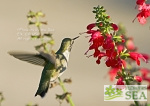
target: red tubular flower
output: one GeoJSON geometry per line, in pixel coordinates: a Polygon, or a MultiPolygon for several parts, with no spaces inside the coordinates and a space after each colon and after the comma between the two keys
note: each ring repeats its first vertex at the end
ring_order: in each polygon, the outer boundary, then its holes
{"type": "Polygon", "coordinates": [[[116,24],[112,23],[111,25],[114,31],[118,31],[119,28],[118,27],[116,24]]]}
{"type": "Polygon", "coordinates": [[[142,82],[142,77],[138,76],[134,76],[134,80],[136,80],[138,82],[142,82]]]}
{"type": "Polygon", "coordinates": [[[101,50],[95,49],[95,51],[93,55],[94,57],[98,57],[98,56],[101,52],[99,51],[101,50]]]}
{"type": "Polygon", "coordinates": [[[104,42],[102,46],[103,46],[103,48],[107,50],[110,49],[114,49],[114,43],[112,39],[112,36],[110,35],[108,35],[104,42]]]}
{"type": "Polygon", "coordinates": [[[124,85],[123,79],[124,78],[120,77],[117,82],[116,87],[116,88],[120,89],[124,89],[125,87],[125,83],[124,85]],[[118,87],[118,85],[119,85],[119,86],[118,87]]]}
{"type": "Polygon", "coordinates": [[[130,50],[135,50],[136,48],[134,44],[132,39],[128,39],[130,40],[127,40],[126,45],[127,49],[130,50]]]}
{"type": "Polygon", "coordinates": [[[138,7],[139,11],[149,11],[150,9],[150,5],[145,3],[141,4],[143,5],[139,5],[139,9],[138,7]]]}
{"type": "MultiPolygon", "coordinates": [[[[146,17],[147,19],[150,15],[150,5],[145,3],[140,2],[139,4],[141,3],[143,5],[139,5],[139,6],[138,10],[139,8],[139,12],[136,17],[138,18],[138,20],[141,24],[145,24],[146,22],[146,17]]],[[[134,18],[133,22],[135,20],[134,18]]]]}
{"type": "MultiPolygon", "coordinates": [[[[145,24],[146,22],[146,17],[147,19],[150,15],[150,4],[146,4],[145,1],[146,0],[137,0],[136,4],[137,2],[139,12],[136,17],[138,18],[138,20],[141,24],[145,24]]],[[[136,18],[132,21],[134,22],[134,21],[136,18]]]]}
{"type": "Polygon", "coordinates": [[[113,59],[111,58],[116,58],[117,54],[117,53],[118,52],[113,49],[108,49],[110,50],[106,50],[106,53],[107,57],[113,59]]]}
{"type": "Polygon", "coordinates": [[[98,59],[96,61],[97,64],[100,64],[100,59],[105,56],[107,55],[103,52],[99,52],[98,56],[97,54],[98,59]]]}
{"type": "Polygon", "coordinates": [[[117,49],[120,54],[124,49],[124,46],[122,45],[117,45],[117,49]]]}
{"type": "Polygon", "coordinates": [[[150,59],[150,55],[148,54],[142,53],[143,57],[147,60],[149,60],[150,59]]]}
{"type": "Polygon", "coordinates": [[[148,82],[150,82],[150,77],[143,77],[143,81],[144,80],[148,82]]]}
{"type": "Polygon", "coordinates": [[[138,20],[141,24],[145,24],[146,22],[146,17],[147,19],[150,15],[150,10],[144,10],[140,12],[137,16],[138,20]]]}
{"type": "Polygon", "coordinates": [[[136,3],[138,5],[144,5],[142,4],[146,1],[144,0],[137,0],[136,3]]]}
{"type": "Polygon", "coordinates": [[[121,69],[123,64],[120,58],[115,58],[111,59],[113,58],[108,58],[106,62],[104,63],[108,66],[107,67],[117,68],[121,69]]]}
{"type": "Polygon", "coordinates": [[[118,71],[119,71],[119,68],[111,68],[108,73],[110,77],[110,81],[113,81],[114,80],[116,76],[118,71]]]}
{"type": "Polygon", "coordinates": [[[88,41],[92,43],[90,47],[89,46],[89,50],[96,49],[97,49],[103,44],[104,38],[101,34],[100,31],[97,31],[93,33],[92,32],[91,39],[88,41]]]}
{"type": "Polygon", "coordinates": [[[121,76],[118,80],[116,85],[124,85],[123,78],[121,76]]]}
{"type": "Polygon", "coordinates": [[[97,31],[98,30],[87,30],[89,31],[83,33],[91,34],[97,31]]]}
{"type": "Polygon", "coordinates": [[[129,54],[131,59],[135,60],[137,63],[137,65],[140,65],[140,61],[139,58],[143,59],[146,63],[147,61],[143,56],[142,54],[134,52],[130,52],[129,54]]]}
{"type": "Polygon", "coordinates": [[[87,30],[89,30],[93,29],[96,25],[96,23],[91,23],[93,24],[89,24],[87,27],[87,30]]]}
{"type": "Polygon", "coordinates": [[[144,78],[148,76],[148,73],[150,73],[150,70],[146,68],[141,68],[140,71],[142,75],[142,78],[144,78]]]}

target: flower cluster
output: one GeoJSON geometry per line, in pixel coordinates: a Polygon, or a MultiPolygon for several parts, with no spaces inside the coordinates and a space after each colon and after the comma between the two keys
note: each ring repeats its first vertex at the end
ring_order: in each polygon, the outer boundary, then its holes
{"type": "Polygon", "coordinates": [[[124,70],[129,72],[132,75],[126,76],[126,78],[125,78],[120,74],[121,70],[117,68],[110,68],[109,72],[108,73],[109,77],[110,75],[110,81],[113,81],[116,77],[118,80],[116,84],[117,85],[122,85],[126,84],[124,82],[128,77],[128,80],[133,81],[132,84],[136,83],[140,83],[140,82],[144,81],[148,82],[149,86],[148,84],[148,89],[150,89],[150,70],[146,68],[142,68],[138,67],[138,68],[134,65],[131,64],[135,61],[131,61],[134,60],[136,60],[136,62],[139,66],[140,64],[139,58],[141,58],[143,61],[148,62],[146,61],[150,60],[150,55],[143,53],[140,54],[137,52],[138,48],[134,45],[133,38],[125,36],[128,34],[125,33],[125,29],[120,25],[119,24],[119,29],[117,33],[115,34],[117,35],[121,34],[121,36],[122,34],[125,40],[125,43],[122,43],[116,44],[119,51],[122,51],[124,47],[128,50],[126,51],[129,52],[130,56],[130,58],[133,58],[131,59],[126,59],[126,61],[124,65],[124,70]],[[138,76],[140,75],[140,72],[142,76],[138,76]],[[136,75],[134,74],[135,72],[136,74],[136,75]],[[136,76],[133,76],[134,75],[136,76]]]}
{"type": "MultiPolygon", "coordinates": [[[[105,12],[107,11],[102,7],[98,7],[100,6],[96,7],[95,7],[93,12],[96,13],[96,17],[94,17],[98,20],[94,23],[92,23],[87,26],[87,34],[90,34],[90,41],[89,39],[90,45],[88,51],[84,54],[88,55],[87,54],[89,50],[94,50],[94,51],[93,55],[89,55],[92,56],[95,58],[97,58],[96,63],[99,65],[102,58],[105,57],[105,63],[107,67],[117,68],[122,69],[122,66],[124,66],[124,61],[126,58],[130,58],[136,61],[139,66],[140,64],[139,58],[141,58],[146,61],[146,59],[142,56],[144,55],[134,52],[126,52],[126,47],[123,45],[119,45],[117,44],[122,44],[126,41],[125,40],[123,35],[118,35],[116,34],[119,29],[118,25],[114,24],[115,23],[110,22],[110,16],[108,16],[105,12]]],[[[131,40],[128,40],[127,46],[131,51],[131,49],[135,49],[134,45],[132,44],[131,40]]]]}
{"type": "Polygon", "coordinates": [[[143,79],[139,76],[132,76],[123,71],[126,69],[126,65],[128,60],[133,61],[131,60],[136,61],[137,65],[140,65],[140,60],[138,59],[143,59],[146,63],[147,61],[146,55],[141,54],[135,51],[138,49],[134,46],[133,39],[131,38],[127,38],[124,33],[122,33],[119,26],[111,22],[110,18],[111,17],[106,14],[106,10],[102,7],[98,6],[99,7],[94,7],[94,9],[93,13],[97,14],[96,15],[95,20],[96,18],[96,22],[88,25],[86,33],[91,35],[88,37],[90,37],[89,44],[90,42],[89,48],[85,54],[86,56],[89,50],[94,50],[94,53],[91,55],[87,57],[89,57],[94,56],[92,57],[97,58],[96,63],[99,64],[101,63],[101,59],[104,58],[106,66],[109,67],[110,67],[109,75],[111,80],[114,80],[115,76],[118,80],[116,84],[117,85],[123,85],[125,84],[124,81],[128,81],[126,80],[141,82],[142,80],[143,79]]]}
{"type": "MultiPolygon", "coordinates": [[[[146,0],[137,0],[136,3],[138,7],[139,12],[136,17],[137,17],[138,21],[142,24],[145,24],[146,22],[146,18],[150,17],[150,4],[146,4],[146,0]]],[[[135,20],[134,18],[133,22],[135,20]]]]}
{"type": "MultiPolygon", "coordinates": [[[[144,61],[147,62],[150,58],[150,56],[147,54],[141,53],[141,54],[136,51],[138,50],[137,47],[134,45],[133,38],[125,36],[128,35],[124,32],[126,32],[122,25],[120,23],[119,28],[119,29],[117,33],[115,34],[118,35],[122,35],[125,40],[125,42],[123,43],[117,43],[116,45],[118,49],[119,52],[123,51],[124,48],[126,48],[126,52],[128,52],[130,58],[127,58],[125,62],[124,60],[124,66],[125,70],[130,72],[131,73],[135,71],[139,71],[140,68],[136,68],[135,65],[133,67],[132,64],[134,61],[131,60],[135,60],[138,66],[139,65],[140,65],[139,57],[140,58],[144,61]]],[[[113,81],[114,80],[116,76],[118,76],[118,72],[121,70],[117,68],[110,68],[109,72],[108,73],[109,77],[110,75],[110,81],[113,81]]],[[[144,81],[144,77],[137,76],[133,76],[129,75],[131,76],[127,76],[131,78],[129,79],[133,81],[134,79],[137,82],[141,82],[143,78],[144,81]]],[[[122,80],[118,80],[120,79],[117,80],[121,83],[116,82],[118,83],[117,84],[123,83],[119,81],[124,81],[122,80]]],[[[121,75],[120,77],[117,78],[119,78],[122,77],[122,79],[124,78],[121,75]]]]}

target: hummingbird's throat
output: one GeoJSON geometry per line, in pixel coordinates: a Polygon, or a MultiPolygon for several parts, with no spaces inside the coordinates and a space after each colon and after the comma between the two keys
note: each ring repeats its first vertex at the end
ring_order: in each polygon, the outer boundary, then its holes
{"type": "Polygon", "coordinates": [[[63,55],[64,55],[67,61],[69,61],[69,57],[70,53],[67,49],[66,51],[64,51],[63,55]]]}

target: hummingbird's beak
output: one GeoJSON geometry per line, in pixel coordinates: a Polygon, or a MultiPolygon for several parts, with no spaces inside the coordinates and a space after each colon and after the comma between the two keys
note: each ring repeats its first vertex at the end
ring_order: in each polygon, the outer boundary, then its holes
{"type": "Polygon", "coordinates": [[[72,39],[73,40],[74,40],[80,37],[81,36],[78,36],[72,39]]]}

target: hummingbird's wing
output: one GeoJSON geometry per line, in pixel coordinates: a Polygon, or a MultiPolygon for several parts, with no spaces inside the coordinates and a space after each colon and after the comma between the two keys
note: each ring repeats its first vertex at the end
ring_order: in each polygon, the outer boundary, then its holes
{"type": "Polygon", "coordinates": [[[38,54],[31,53],[21,52],[17,52],[11,51],[13,52],[8,52],[10,55],[20,60],[25,61],[32,64],[36,65],[45,66],[47,62],[49,62],[53,64],[55,64],[55,56],[53,56],[53,55],[42,52],[41,52],[38,54]]]}

